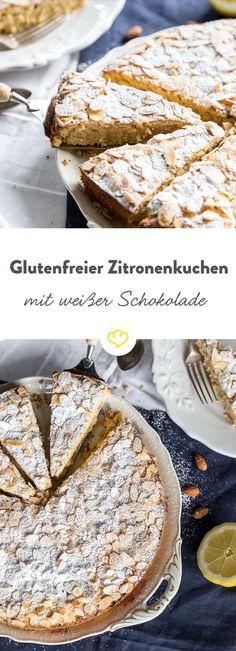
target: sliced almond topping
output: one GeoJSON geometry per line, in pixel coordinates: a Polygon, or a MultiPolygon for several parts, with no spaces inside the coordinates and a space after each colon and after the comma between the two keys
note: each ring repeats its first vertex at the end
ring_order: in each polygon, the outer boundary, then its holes
{"type": "Polygon", "coordinates": [[[176,157],[176,153],[173,147],[172,146],[168,146],[167,148],[166,146],[165,155],[166,161],[168,165],[169,166],[173,166],[175,165],[177,160],[176,157]]]}
{"type": "Polygon", "coordinates": [[[100,601],[99,608],[101,610],[105,610],[111,606],[113,602],[114,598],[110,596],[106,596],[100,601]]]}
{"type": "Polygon", "coordinates": [[[100,121],[104,116],[104,112],[103,110],[99,110],[95,111],[91,109],[89,109],[89,117],[94,121],[100,121]]]}

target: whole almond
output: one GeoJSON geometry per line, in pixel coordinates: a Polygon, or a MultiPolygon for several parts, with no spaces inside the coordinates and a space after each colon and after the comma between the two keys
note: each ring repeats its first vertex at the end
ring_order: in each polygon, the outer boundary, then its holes
{"type": "Polygon", "coordinates": [[[135,25],[131,27],[124,33],[123,37],[123,41],[128,41],[142,35],[143,31],[143,29],[142,27],[138,25],[135,25]]]}
{"type": "Polygon", "coordinates": [[[208,465],[207,462],[203,456],[197,451],[196,450],[194,457],[195,464],[199,470],[203,471],[204,472],[208,469],[208,465]]]}
{"type": "Polygon", "coordinates": [[[182,487],[182,491],[187,495],[191,497],[197,497],[200,493],[200,489],[196,486],[190,485],[186,485],[182,487]]]}
{"type": "Polygon", "coordinates": [[[208,514],[209,510],[207,507],[195,507],[192,512],[192,517],[197,520],[199,520],[203,518],[208,514]]]}

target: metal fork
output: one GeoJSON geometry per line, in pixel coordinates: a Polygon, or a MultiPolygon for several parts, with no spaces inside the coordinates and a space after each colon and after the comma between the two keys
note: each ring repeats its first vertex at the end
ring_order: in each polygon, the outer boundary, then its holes
{"type": "Polygon", "coordinates": [[[203,365],[202,358],[200,354],[196,349],[194,343],[190,340],[188,340],[189,344],[189,351],[187,356],[185,360],[185,364],[188,370],[190,377],[191,381],[198,396],[201,402],[204,404],[214,403],[217,399],[215,391],[206,373],[205,369],[203,365]]]}
{"type": "Polygon", "coordinates": [[[59,15],[36,26],[15,35],[11,34],[10,35],[0,34],[0,46],[6,49],[13,50],[23,46],[28,45],[37,40],[45,36],[60,26],[67,18],[63,15],[59,15]]]}

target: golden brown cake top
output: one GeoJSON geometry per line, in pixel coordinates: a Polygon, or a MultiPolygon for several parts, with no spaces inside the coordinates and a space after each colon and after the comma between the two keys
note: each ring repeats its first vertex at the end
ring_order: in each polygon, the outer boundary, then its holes
{"type": "Polygon", "coordinates": [[[105,73],[122,77],[127,76],[135,78],[140,84],[146,79],[155,86],[160,86],[164,93],[177,94],[184,102],[192,101],[202,107],[202,111],[212,110],[223,118],[236,118],[236,88],[235,71],[236,49],[236,20],[227,19],[200,24],[186,25],[169,29],[153,37],[149,37],[146,42],[109,65],[105,68],[105,73]]]}
{"type": "Polygon", "coordinates": [[[230,400],[232,408],[236,417],[236,351],[230,346],[216,340],[204,340],[199,343],[203,344],[209,356],[210,362],[217,378],[220,386],[230,400]]]}
{"type": "Polygon", "coordinates": [[[141,211],[158,189],[169,182],[176,174],[190,165],[193,160],[202,155],[218,144],[224,136],[224,131],[217,124],[200,122],[195,125],[185,127],[170,134],[161,134],[153,137],[148,143],[130,146],[126,145],[121,147],[112,149],[92,158],[80,167],[94,183],[98,184],[102,190],[112,196],[126,209],[132,214],[141,211]]]}
{"type": "Polygon", "coordinates": [[[76,443],[77,439],[82,433],[90,421],[93,424],[93,415],[97,415],[109,391],[107,386],[104,382],[88,377],[74,375],[67,371],[64,371],[53,375],[53,394],[51,402],[50,450],[50,470],[52,476],[57,476],[63,472],[71,458],[71,453],[76,443]]]}
{"type": "Polygon", "coordinates": [[[25,473],[39,490],[44,491],[51,487],[51,482],[49,474],[42,440],[37,422],[31,402],[30,396],[24,387],[18,387],[4,392],[0,394],[0,440],[4,447],[15,460],[18,465],[25,473]]]}
{"type": "Polygon", "coordinates": [[[0,546],[1,596],[0,619],[22,627],[50,628],[69,625],[102,613],[124,598],[139,582],[158,549],[166,508],[162,487],[154,460],[148,452],[136,429],[129,420],[124,419],[93,451],[73,475],[61,485],[45,507],[39,509],[23,506],[19,499],[0,497],[0,546]]]}
{"type": "Polygon", "coordinates": [[[52,128],[52,135],[64,128],[71,128],[82,123],[91,121],[109,125],[116,123],[127,124],[131,122],[138,125],[145,121],[159,120],[161,124],[176,122],[176,127],[187,123],[194,124],[199,118],[191,110],[175,103],[166,101],[162,97],[150,92],[141,91],[131,87],[110,82],[101,77],[95,77],[74,72],[70,72],[63,77],[57,95],[53,101],[54,116],[52,128]]]}
{"type": "Polygon", "coordinates": [[[189,171],[182,176],[173,180],[169,186],[153,197],[147,207],[147,213],[148,219],[144,221],[144,225],[167,227],[236,227],[236,135],[225,139],[224,143],[218,148],[206,155],[203,160],[192,164],[189,171]]]}

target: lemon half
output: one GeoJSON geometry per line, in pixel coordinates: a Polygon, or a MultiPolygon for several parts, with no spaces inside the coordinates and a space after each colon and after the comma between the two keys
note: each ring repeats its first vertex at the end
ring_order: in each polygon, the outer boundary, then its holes
{"type": "Polygon", "coordinates": [[[236,0],[209,0],[209,1],[213,8],[223,15],[226,16],[232,17],[236,16],[236,0]]]}
{"type": "Polygon", "coordinates": [[[206,579],[216,584],[226,587],[232,587],[236,586],[236,522],[227,522],[215,527],[206,534],[199,547],[197,554],[197,560],[199,568],[206,579]]]}

